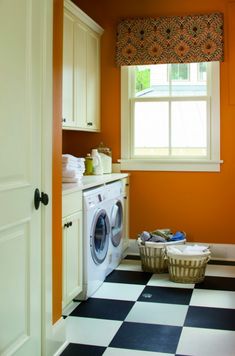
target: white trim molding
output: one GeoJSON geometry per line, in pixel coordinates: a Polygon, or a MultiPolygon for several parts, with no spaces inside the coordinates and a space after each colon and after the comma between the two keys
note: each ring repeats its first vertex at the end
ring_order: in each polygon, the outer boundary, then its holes
{"type": "Polygon", "coordinates": [[[120,166],[121,170],[150,171],[186,171],[209,172],[220,172],[220,166],[224,161],[207,161],[209,160],[201,161],[168,161],[144,160],[138,160],[132,159],[134,160],[120,160],[120,166]]]}
{"type": "Polygon", "coordinates": [[[63,350],[67,347],[68,343],[68,341],[66,341],[66,336],[65,319],[61,318],[53,325],[51,325],[50,329],[47,330],[47,351],[46,355],[54,355],[52,356],[60,355],[63,350]]]}

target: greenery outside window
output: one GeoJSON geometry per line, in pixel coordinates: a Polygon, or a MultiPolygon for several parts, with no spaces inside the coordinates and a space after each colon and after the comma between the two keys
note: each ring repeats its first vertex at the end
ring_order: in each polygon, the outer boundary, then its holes
{"type": "Polygon", "coordinates": [[[207,70],[207,64],[204,62],[200,62],[202,63],[198,63],[198,80],[200,81],[204,81],[206,80],[207,70]]]}
{"type": "Polygon", "coordinates": [[[219,79],[219,62],[210,63],[168,64],[122,67],[122,144],[121,169],[139,170],[220,171],[220,130],[219,79]]]}
{"type": "Polygon", "coordinates": [[[180,81],[181,80],[189,80],[189,64],[172,64],[171,67],[171,79],[174,80],[180,81]]]}

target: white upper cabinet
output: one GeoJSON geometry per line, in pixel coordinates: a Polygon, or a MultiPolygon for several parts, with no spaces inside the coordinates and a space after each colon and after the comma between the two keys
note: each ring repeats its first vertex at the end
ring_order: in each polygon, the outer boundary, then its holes
{"type": "Polygon", "coordinates": [[[100,38],[104,30],[69,0],[65,0],[64,7],[64,36],[63,59],[63,128],[73,130],[96,131],[100,131],[100,38]]]}
{"type": "Polygon", "coordinates": [[[64,15],[64,23],[63,54],[63,126],[70,126],[70,127],[75,125],[74,112],[73,104],[74,100],[73,97],[73,79],[74,57],[74,24],[75,22],[73,17],[69,13],[65,12],[64,15]]]}

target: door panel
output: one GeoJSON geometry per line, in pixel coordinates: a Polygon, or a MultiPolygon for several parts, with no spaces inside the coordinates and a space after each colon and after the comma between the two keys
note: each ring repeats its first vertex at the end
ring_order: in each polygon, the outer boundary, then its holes
{"type": "Polygon", "coordinates": [[[99,65],[100,65],[98,58],[100,57],[99,42],[99,38],[89,31],[87,34],[87,123],[92,122],[92,129],[96,130],[100,130],[99,123],[100,107],[99,103],[100,97],[100,89],[99,85],[100,81],[99,75],[100,71],[99,65]]]}
{"type": "Polygon", "coordinates": [[[81,24],[77,22],[75,26],[75,31],[74,46],[75,50],[74,73],[74,94],[75,102],[74,100],[75,108],[76,123],[81,129],[87,128],[87,78],[86,58],[87,56],[86,51],[87,51],[86,47],[86,43],[87,29],[81,24]]]}
{"type": "Polygon", "coordinates": [[[81,291],[82,287],[82,253],[81,255],[82,249],[82,212],[78,212],[69,218],[70,222],[72,222],[72,226],[70,226],[67,232],[67,264],[66,268],[67,272],[67,289],[68,299],[71,300],[81,291]]]}
{"type": "Polygon", "coordinates": [[[74,114],[73,103],[74,105],[73,96],[73,92],[74,80],[73,76],[74,56],[73,48],[74,44],[74,20],[72,16],[65,12],[64,17],[64,37],[63,44],[64,42],[63,55],[63,121],[64,119],[63,125],[64,127],[69,126],[74,126],[74,114]]]}
{"type": "Polygon", "coordinates": [[[0,90],[0,140],[1,144],[0,157],[0,280],[1,291],[0,296],[0,355],[9,355],[26,356],[30,355],[41,356],[41,209],[35,211],[33,203],[34,191],[37,186],[41,190],[41,133],[42,107],[42,77],[43,59],[42,55],[43,37],[43,21],[45,1],[31,0],[0,0],[0,69],[1,73],[0,90]]]}
{"type": "Polygon", "coordinates": [[[14,348],[27,341],[29,337],[29,331],[30,327],[29,322],[30,313],[29,306],[29,272],[28,268],[29,244],[29,235],[28,224],[24,223],[0,232],[0,259],[2,268],[0,269],[1,291],[1,303],[4,306],[9,306],[9,301],[11,301],[11,306],[10,313],[8,308],[4,307],[1,313],[1,318],[4,322],[4,325],[1,325],[1,330],[5,330],[0,335],[0,339],[1,351],[9,347],[14,348]]]}

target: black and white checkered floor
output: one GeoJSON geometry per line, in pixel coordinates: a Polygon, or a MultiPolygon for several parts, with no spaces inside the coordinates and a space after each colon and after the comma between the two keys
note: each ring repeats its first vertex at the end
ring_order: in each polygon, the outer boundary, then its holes
{"type": "Polygon", "coordinates": [[[127,256],[116,270],[111,273],[93,297],[84,302],[76,303],[65,313],[67,328],[68,347],[62,352],[62,356],[167,356],[180,355],[203,356],[235,356],[235,262],[212,261],[207,265],[205,281],[200,284],[182,284],[169,281],[168,274],[154,274],[142,272],[139,258],[135,256],[127,256]]]}

